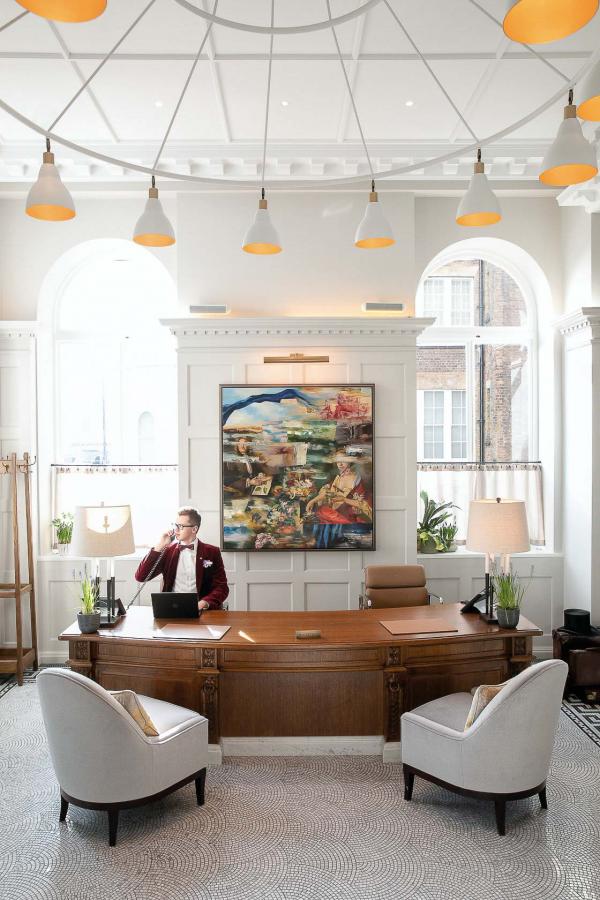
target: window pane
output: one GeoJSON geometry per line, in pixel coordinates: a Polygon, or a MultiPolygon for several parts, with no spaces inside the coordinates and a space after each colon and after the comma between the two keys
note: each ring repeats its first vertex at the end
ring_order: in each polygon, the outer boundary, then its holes
{"type": "MultiPolygon", "coordinates": [[[[530,396],[528,358],[528,348],[512,345],[486,345],[479,348],[479,366],[476,359],[475,392],[479,393],[479,368],[483,380],[484,440],[484,462],[527,461],[530,453],[529,422],[530,396]]],[[[477,448],[479,444],[479,434],[477,434],[477,448]]]]}
{"type": "Polygon", "coordinates": [[[427,278],[424,284],[423,295],[423,316],[437,319],[436,325],[442,325],[444,317],[444,288],[445,280],[442,278],[427,278]]]}
{"type": "Polygon", "coordinates": [[[423,393],[424,426],[431,426],[431,432],[424,431],[423,455],[425,459],[442,459],[471,458],[467,446],[467,408],[466,350],[464,346],[432,346],[417,348],[417,389],[423,393]],[[452,417],[446,429],[446,439],[444,442],[444,409],[445,397],[449,391],[452,395],[452,417]],[[460,426],[460,433],[455,437],[451,431],[454,425],[460,426]],[[453,450],[452,443],[457,445],[453,450]]]}
{"type": "Polygon", "coordinates": [[[473,324],[473,292],[474,278],[471,277],[467,278],[451,278],[451,325],[456,326],[469,326],[473,324]]]}
{"type": "Polygon", "coordinates": [[[451,437],[451,453],[452,459],[465,459],[467,456],[467,431],[466,408],[466,391],[452,391],[452,414],[451,437]]]}

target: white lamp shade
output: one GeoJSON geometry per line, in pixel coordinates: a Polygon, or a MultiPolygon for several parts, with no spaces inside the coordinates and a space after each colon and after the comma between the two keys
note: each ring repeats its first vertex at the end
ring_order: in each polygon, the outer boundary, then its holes
{"type": "Polygon", "coordinates": [[[371,249],[390,246],[395,243],[392,229],[382,210],[381,205],[377,199],[371,200],[367,204],[364,216],[357,229],[355,236],[355,246],[365,249],[371,249]]]}
{"type": "Polygon", "coordinates": [[[501,210],[499,201],[490,187],[485,172],[476,172],[472,176],[468,190],[463,196],[459,204],[456,216],[457,223],[466,226],[484,226],[497,223],[501,218],[501,210]]]}
{"type": "Polygon", "coordinates": [[[63,221],[71,219],[75,216],[75,205],[70,193],[62,182],[57,168],[53,162],[43,162],[40,168],[36,182],[29,191],[26,202],[26,213],[35,218],[50,221],[63,221]]]}
{"type": "Polygon", "coordinates": [[[563,120],[559,127],[557,136],[545,155],[539,179],[544,183],[555,186],[566,186],[587,181],[595,176],[598,172],[596,150],[584,137],[580,123],[576,117],[570,117],[563,120]]]}
{"type": "Polygon", "coordinates": [[[165,214],[159,198],[150,196],[146,202],[144,211],[136,223],[133,241],[144,246],[157,247],[169,246],[175,244],[175,236],[173,227],[165,214]]]}
{"type": "Polygon", "coordinates": [[[524,501],[514,500],[498,500],[494,498],[470,501],[466,546],[468,550],[495,555],[525,552],[530,549],[529,533],[525,505],[524,501]]]}
{"type": "Polygon", "coordinates": [[[579,95],[582,99],[577,108],[577,113],[580,118],[590,121],[600,121],[600,60],[590,71],[583,82],[582,86],[578,90],[579,95]]]}
{"type": "Polygon", "coordinates": [[[254,221],[248,230],[243,240],[242,249],[248,253],[260,255],[276,254],[282,251],[282,245],[278,234],[271,221],[268,208],[260,206],[256,213],[254,221]]]}
{"type": "Polygon", "coordinates": [[[83,507],[79,506],[75,508],[72,540],[72,552],[75,556],[95,558],[109,558],[131,554],[135,551],[130,505],[121,506],[99,506],[83,507]]]}
{"type": "Polygon", "coordinates": [[[599,0],[506,0],[507,11],[504,19],[503,26],[506,35],[514,41],[525,43],[545,43],[559,40],[573,33],[586,25],[598,10],[599,0]]]}

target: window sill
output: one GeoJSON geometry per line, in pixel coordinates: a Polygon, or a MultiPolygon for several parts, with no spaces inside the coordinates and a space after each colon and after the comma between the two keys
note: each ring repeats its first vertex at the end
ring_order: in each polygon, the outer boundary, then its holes
{"type": "MultiPolygon", "coordinates": [[[[82,562],[89,561],[90,557],[85,557],[68,554],[54,553],[39,554],[36,558],[38,562],[52,562],[56,561],[61,562],[82,562]]],[[[126,556],[114,557],[117,562],[125,561],[138,561],[144,558],[148,554],[148,549],[141,549],[130,555],[126,556]]]]}
{"type": "MultiPolygon", "coordinates": [[[[441,558],[448,559],[454,558],[464,561],[466,558],[485,559],[485,554],[468,550],[463,547],[459,547],[456,551],[445,553],[417,553],[417,559],[420,561],[431,559],[437,559],[441,558]]],[[[525,553],[511,554],[510,559],[562,558],[563,554],[548,550],[543,547],[538,549],[533,549],[525,553]]]]}

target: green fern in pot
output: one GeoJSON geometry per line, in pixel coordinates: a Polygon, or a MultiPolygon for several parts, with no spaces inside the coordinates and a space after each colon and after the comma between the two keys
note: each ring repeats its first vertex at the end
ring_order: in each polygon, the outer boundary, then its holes
{"type": "Polygon", "coordinates": [[[452,510],[458,508],[453,502],[438,503],[429,497],[424,489],[419,493],[424,506],[423,516],[417,527],[417,550],[424,553],[447,552],[454,540],[457,530],[456,523],[450,525],[449,521],[453,516],[452,510]]]}

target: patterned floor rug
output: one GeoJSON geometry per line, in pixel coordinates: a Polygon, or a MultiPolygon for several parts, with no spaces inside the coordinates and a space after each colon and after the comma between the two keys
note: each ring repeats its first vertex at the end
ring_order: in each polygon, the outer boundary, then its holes
{"type": "Polygon", "coordinates": [[[122,812],[117,848],[108,848],[106,814],[71,808],[65,824],[58,821],[59,799],[44,734],[35,682],[7,691],[0,705],[0,822],[0,900],[302,900],[552,900],[600,900],[600,751],[568,715],[561,717],[548,787],[549,811],[542,811],[536,797],[510,804],[505,838],[496,833],[491,805],[458,797],[435,786],[417,781],[412,804],[404,802],[400,765],[386,765],[375,757],[236,758],[208,770],[206,806],[197,808],[192,785],[148,807],[122,812]]]}

